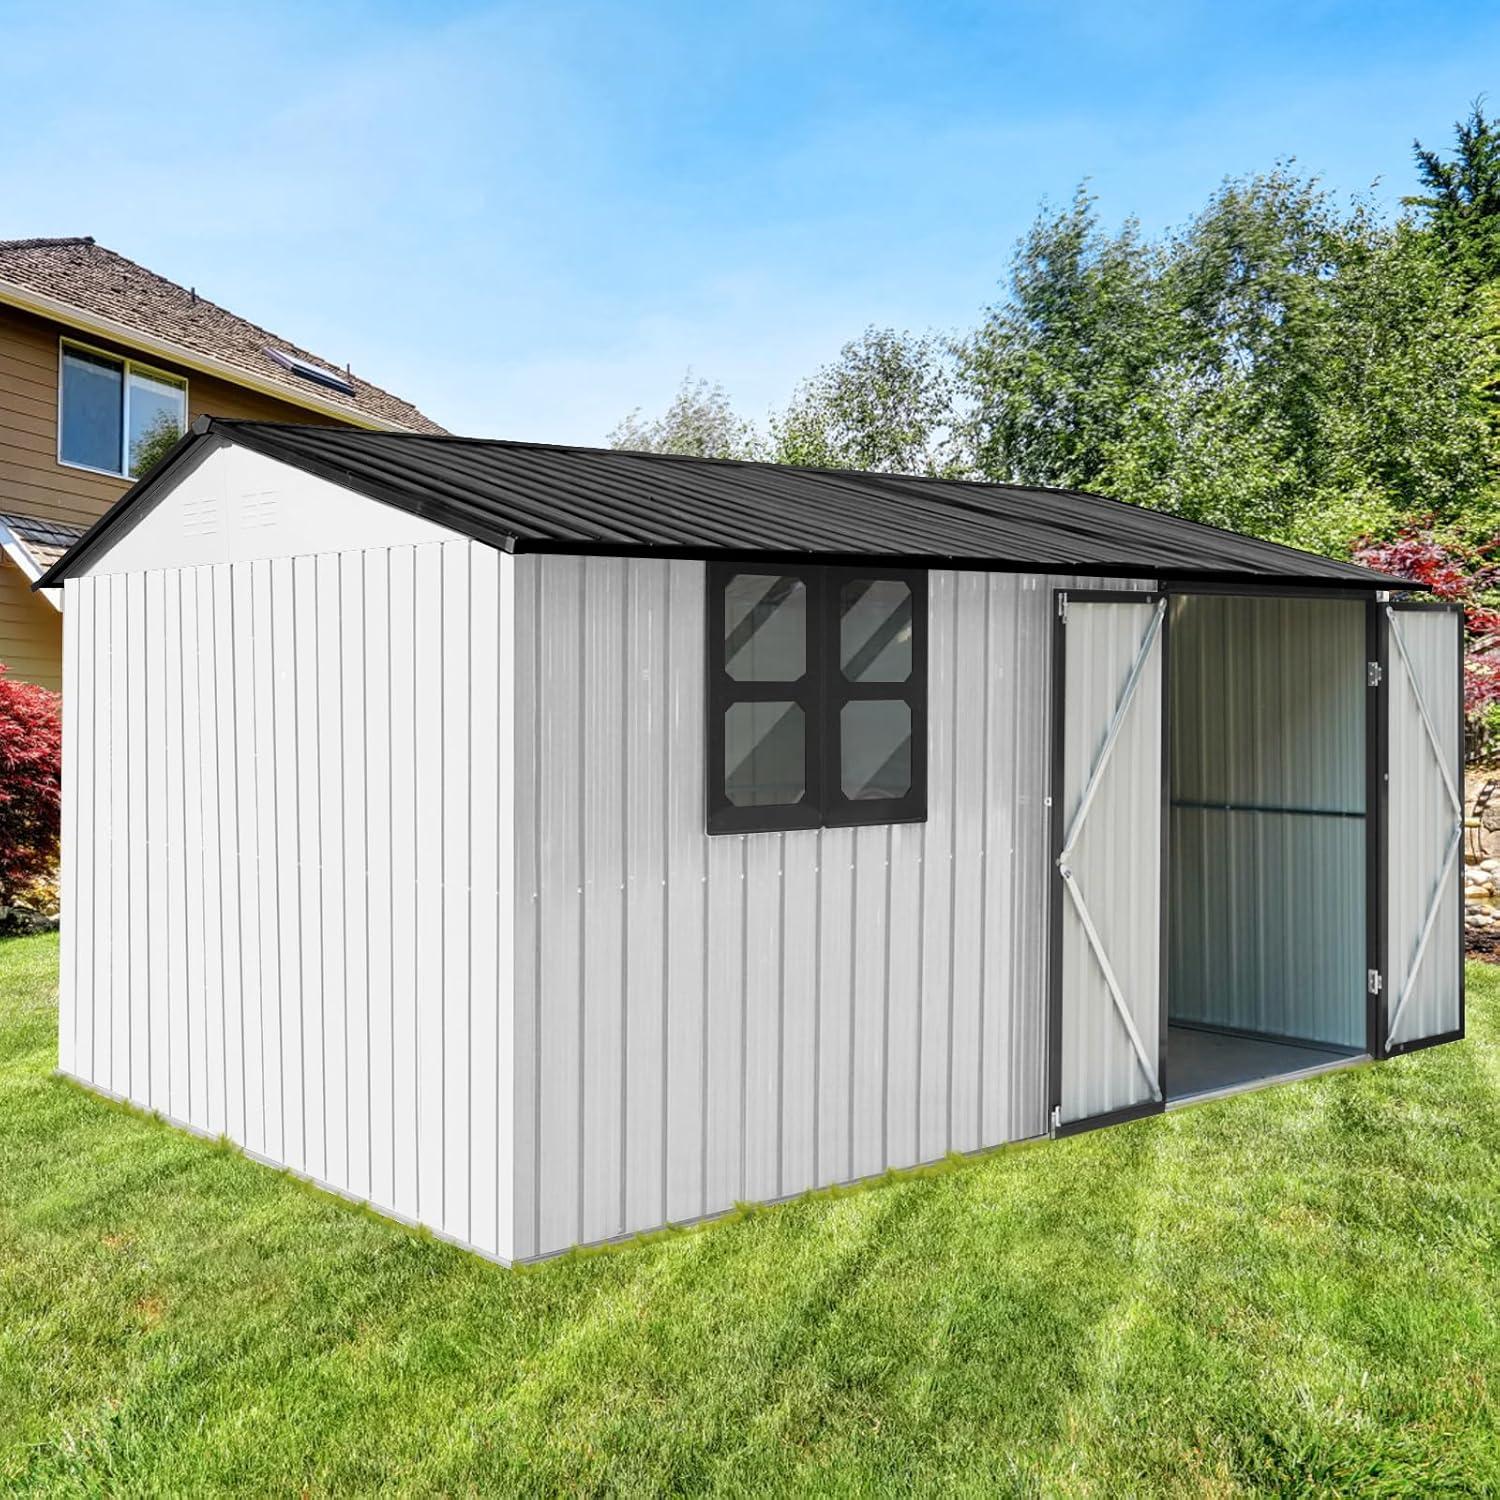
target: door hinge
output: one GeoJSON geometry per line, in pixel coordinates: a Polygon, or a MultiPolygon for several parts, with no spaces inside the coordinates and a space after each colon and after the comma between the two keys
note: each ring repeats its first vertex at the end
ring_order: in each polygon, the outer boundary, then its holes
{"type": "Polygon", "coordinates": [[[1065,623],[1068,615],[1068,595],[1064,592],[1060,592],[1057,597],[1057,607],[1059,620],[1065,623]]]}
{"type": "Polygon", "coordinates": [[[1383,675],[1381,664],[1375,661],[1368,661],[1367,666],[1367,686],[1371,688],[1378,687],[1381,683],[1383,675]]]}
{"type": "Polygon", "coordinates": [[[1367,985],[1368,993],[1373,996],[1381,994],[1383,986],[1383,981],[1381,973],[1378,969],[1369,969],[1367,973],[1367,985]]]}
{"type": "Polygon", "coordinates": [[[1061,1128],[1062,1121],[1060,1104],[1055,1104],[1052,1109],[1051,1116],[1051,1125],[1054,1132],[1061,1128]]]}

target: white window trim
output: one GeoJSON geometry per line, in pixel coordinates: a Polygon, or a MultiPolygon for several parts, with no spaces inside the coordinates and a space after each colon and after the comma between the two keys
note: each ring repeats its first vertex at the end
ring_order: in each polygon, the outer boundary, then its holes
{"type": "Polygon", "coordinates": [[[180,386],[183,393],[183,432],[189,425],[189,378],[72,337],[61,336],[59,340],[57,384],[56,458],[59,466],[132,482],[128,467],[130,375],[133,370],[180,386]],[[64,424],[64,354],[67,349],[77,349],[112,361],[120,365],[122,376],[122,407],[121,468],[108,469],[64,459],[62,448],[64,424]]]}

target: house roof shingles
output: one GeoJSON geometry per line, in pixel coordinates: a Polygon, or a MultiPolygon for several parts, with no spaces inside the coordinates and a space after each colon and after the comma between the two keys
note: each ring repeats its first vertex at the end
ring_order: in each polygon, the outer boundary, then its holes
{"type": "Polygon", "coordinates": [[[290,400],[311,395],[332,406],[346,408],[354,419],[417,432],[440,434],[445,430],[409,403],[221,307],[207,299],[94,242],[91,237],[0,240],[0,283],[57,301],[195,356],[210,359],[287,391],[290,400]],[[268,347],[311,364],[354,387],[352,394],[326,387],[290,371],[266,353],[268,347]]]}
{"type": "Polygon", "coordinates": [[[8,531],[22,545],[38,567],[43,570],[51,568],[84,533],[83,528],[17,513],[0,512],[0,527],[8,531]]]}

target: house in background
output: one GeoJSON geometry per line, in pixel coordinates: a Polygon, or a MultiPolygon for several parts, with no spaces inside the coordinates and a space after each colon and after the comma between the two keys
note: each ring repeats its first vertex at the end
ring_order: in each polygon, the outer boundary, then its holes
{"type": "Polygon", "coordinates": [[[406,402],[86,238],[0,240],[0,659],[15,676],[55,690],[61,688],[61,590],[32,593],[31,585],[77,537],[118,499],[169,439],[174,440],[200,415],[437,434],[444,430],[406,402]]]}

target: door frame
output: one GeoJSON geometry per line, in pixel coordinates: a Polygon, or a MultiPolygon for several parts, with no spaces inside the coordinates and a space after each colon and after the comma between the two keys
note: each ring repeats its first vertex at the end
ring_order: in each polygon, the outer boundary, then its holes
{"type": "Polygon", "coordinates": [[[1170,730],[1168,703],[1170,656],[1170,600],[1161,625],[1161,769],[1159,790],[1160,836],[1159,941],[1157,1078],[1162,1097],[1065,1123],[1059,1122],[1063,1085],[1063,1031],[1062,976],[1063,912],[1066,894],[1057,859],[1068,827],[1063,799],[1066,693],[1066,604],[1110,603],[1155,604],[1168,599],[1168,589],[1161,586],[1148,589],[1053,588],[1049,773],[1048,912],[1048,1087],[1047,1116],[1050,1133],[1058,1138],[1165,1112],[1167,1100],[1167,988],[1169,967],[1167,961],[1170,830],[1168,821],[1170,730]]]}
{"type": "Polygon", "coordinates": [[[1366,603],[1366,657],[1377,679],[1366,697],[1366,918],[1367,934],[1366,1051],[1373,1060],[1382,1058],[1385,1004],[1385,979],[1388,974],[1388,908],[1389,678],[1388,641],[1384,613],[1390,595],[1376,593],[1366,603]],[[1379,989],[1369,978],[1373,975],[1380,976],[1379,989]]]}
{"type": "Polygon", "coordinates": [[[1388,724],[1387,690],[1389,678],[1383,610],[1391,593],[1358,587],[1231,584],[1199,584],[1166,580],[1161,587],[1171,596],[1224,596],[1344,602],[1364,606],[1366,621],[1365,667],[1367,690],[1364,700],[1366,921],[1365,1052],[1372,1060],[1382,1057],[1379,1047],[1382,1034],[1384,982],[1386,973],[1387,918],[1385,881],[1388,724]],[[1381,990],[1376,991],[1369,975],[1382,975],[1381,990]],[[1377,682],[1370,682],[1370,667],[1376,667],[1377,682]]]}
{"type": "MultiPolygon", "coordinates": [[[[1175,597],[1192,595],[1340,601],[1363,606],[1366,614],[1365,780],[1366,790],[1365,834],[1367,982],[1365,988],[1366,1053],[1373,1060],[1396,1054],[1380,1051],[1385,1020],[1388,931],[1386,891],[1388,758],[1388,668],[1384,611],[1391,593],[1357,587],[1201,582],[1162,577],[1154,590],[1054,588],[1049,770],[1049,832],[1048,1119],[1051,1135],[1058,1137],[1165,1112],[1169,1095],[1167,1043],[1170,975],[1170,855],[1171,603],[1175,597]],[[1058,603],[1064,598],[1081,602],[1144,602],[1165,597],[1169,603],[1162,638],[1161,869],[1160,920],[1161,961],[1158,1072],[1163,1098],[1065,1124],[1056,1124],[1062,1091],[1062,905],[1065,895],[1055,861],[1066,830],[1061,796],[1066,669],[1066,631],[1058,603]],[[1383,976],[1379,993],[1368,980],[1371,972],[1383,976]],[[1369,683],[1371,663],[1378,668],[1378,682],[1369,683]]],[[[1408,1052],[1463,1036],[1464,999],[1461,980],[1459,1031],[1397,1048],[1408,1052]]],[[[1397,608],[1450,609],[1454,606],[1417,602],[1394,604],[1397,608]]],[[[1462,722],[1462,656],[1460,652],[1460,718],[1462,722]]]]}
{"type": "Polygon", "coordinates": [[[1376,879],[1371,881],[1372,895],[1378,892],[1377,941],[1371,967],[1379,972],[1383,980],[1379,995],[1371,995],[1370,1055],[1379,1061],[1463,1039],[1466,1033],[1466,977],[1464,957],[1465,931],[1461,872],[1457,905],[1458,981],[1458,1023],[1455,1029],[1428,1037],[1390,1044],[1388,1037],[1391,959],[1387,890],[1389,875],[1388,812],[1389,791],[1389,692],[1390,670],[1385,610],[1402,613],[1444,613],[1458,616],[1459,648],[1457,653],[1458,781],[1462,819],[1465,734],[1463,624],[1460,605],[1421,599],[1394,599],[1387,595],[1371,601],[1372,646],[1378,646],[1381,678],[1378,695],[1378,744],[1375,751],[1377,766],[1371,777],[1378,782],[1381,832],[1376,879]]]}
{"type": "Polygon", "coordinates": [[[1387,920],[1385,881],[1388,723],[1387,690],[1389,678],[1383,610],[1391,594],[1361,587],[1224,585],[1163,582],[1169,595],[1200,595],[1336,601],[1363,605],[1366,618],[1365,670],[1366,676],[1364,752],[1365,760],[1365,861],[1366,895],[1365,944],[1367,972],[1365,990],[1365,1052],[1372,1060],[1381,1057],[1383,980],[1388,971],[1386,962],[1387,920]],[[1382,975],[1381,991],[1375,991],[1369,975],[1382,975]],[[1378,681],[1370,682],[1370,666],[1375,666],[1378,681]]]}

